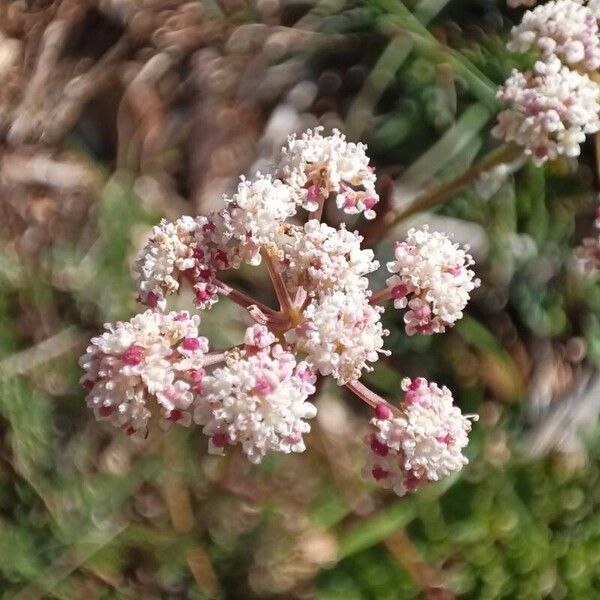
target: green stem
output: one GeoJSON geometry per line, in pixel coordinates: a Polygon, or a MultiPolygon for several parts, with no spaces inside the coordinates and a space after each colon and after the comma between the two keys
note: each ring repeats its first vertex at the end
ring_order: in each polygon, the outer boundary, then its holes
{"type": "Polygon", "coordinates": [[[383,237],[397,224],[409,216],[429,209],[446,201],[474,183],[477,178],[483,173],[502,163],[508,162],[518,157],[523,152],[519,146],[512,144],[506,144],[494,150],[460,176],[450,181],[426,190],[419,196],[406,208],[387,216],[386,221],[379,233],[383,237]]]}

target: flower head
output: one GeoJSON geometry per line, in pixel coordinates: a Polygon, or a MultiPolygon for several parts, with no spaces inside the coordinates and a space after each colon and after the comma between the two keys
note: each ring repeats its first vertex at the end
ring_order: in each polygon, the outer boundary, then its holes
{"type": "Polygon", "coordinates": [[[307,354],[307,362],[323,375],[332,375],[340,385],[359,379],[363,371],[373,370],[369,363],[377,362],[380,354],[387,353],[383,348],[383,339],[389,332],[383,328],[380,319],[383,309],[370,305],[368,297],[359,290],[351,293],[337,291],[314,299],[303,312],[304,322],[286,333],[286,340],[307,354]]]}
{"type": "Polygon", "coordinates": [[[194,421],[203,426],[203,432],[210,437],[209,452],[221,454],[225,446],[239,444],[250,462],[259,463],[267,452],[303,452],[305,448],[303,434],[310,432],[310,425],[305,421],[316,416],[316,407],[306,400],[314,392],[315,375],[304,362],[297,362],[294,354],[277,345],[265,345],[273,336],[266,328],[255,326],[246,335],[247,346],[240,356],[234,358],[225,366],[217,369],[203,380],[203,393],[198,399],[194,414],[194,421]]]}
{"type": "Polygon", "coordinates": [[[444,331],[462,317],[462,312],[470,297],[470,292],[481,284],[470,267],[475,263],[467,252],[468,248],[462,249],[445,235],[438,232],[430,232],[428,226],[419,230],[413,229],[409,230],[406,240],[395,245],[395,259],[387,264],[388,270],[393,274],[386,282],[391,292],[396,308],[410,308],[405,315],[406,330],[409,335],[417,333],[427,335],[444,331]]]}
{"type": "Polygon", "coordinates": [[[80,382],[88,389],[87,403],[98,419],[107,420],[131,434],[145,429],[153,412],[165,421],[189,425],[191,418],[189,410],[194,397],[202,382],[204,358],[209,349],[207,339],[198,336],[199,316],[190,317],[186,312],[164,314],[156,311],[148,310],[128,321],[105,325],[106,332],[92,340],[80,362],[85,372],[80,382]]]}
{"type": "Polygon", "coordinates": [[[197,228],[197,223],[192,217],[184,216],[174,222],[169,222],[164,219],[158,225],[153,228],[150,238],[141,252],[135,265],[137,275],[140,298],[143,303],[155,306],[160,302],[163,308],[165,304],[164,297],[179,290],[181,273],[194,267],[193,245],[197,228]]]}
{"type": "Polygon", "coordinates": [[[367,289],[368,281],[365,276],[379,268],[379,263],[374,260],[374,251],[360,248],[362,237],[355,232],[349,232],[343,224],[338,230],[316,220],[310,220],[302,227],[290,228],[282,244],[282,248],[285,258],[282,268],[285,277],[292,290],[302,285],[310,295],[329,293],[338,290],[367,289]]]}
{"type": "MultiPolygon", "coordinates": [[[[223,207],[205,216],[183,217],[173,222],[160,221],[136,261],[139,300],[150,308],[127,322],[107,323],[105,333],[94,338],[80,362],[85,372],[81,383],[88,389],[87,402],[98,419],[107,420],[131,434],[148,431],[149,420],[187,425],[193,420],[209,438],[209,452],[221,455],[227,446],[238,445],[249,460],[257,464],[268,452],[302,452],[316,409],[308,400],[315,392],[316,374],[331,375],[339,385],[345,385],[372,407],[378,397],[357,380],[384,354],[384,338],[390,333],[381,325],[382,303],[393,297],[396,308],[408,308],[405,317],[408,334],[441,332],[460,318],[471,290],[480,284],[471,269],[472,257],[441,234],[411,230],[406,241],[396,245],[387,286],[373,294],[367,276],[379,267],[373,250],[362,248],[363,237],[341,225],[335,227],[319,222],[325,201],[335,197],[338,207],[350,214],[363,213],[368,220],[375,216],[375,176],[363,145],[348,142],[338,130],[324,137],[320,126],[298,138],[290,136],[279,165],[279,179],[259,174],[251,181],[242,177],[235,194],[223,197],[223,207]],[[199,317],[179,312],[165,313],[168,296],[178,293],[186,280],[193,291],[197,309],[209,309],[221,295],[243,308],[255,324],[247,328],[241,345],[208,353],[208,341],[198,335],[199,317]],[[264,258],[274,297],[267,303],[221,280],[221,271],[259,264],[264,258]],[[303,226],[292,221],[300,204],[312,214],[303,226]]],[[[395,474],[393,465],[372,464],[371,472],[376,479],[394,481],[394,487],[402,490],[455,469],[464,440],[458,435],[460,410],[452,409],[448,390],[418,385],[407,394],[401,420],[379,406],[374,423],[380,430],[371,447],[378,456],[402,453],[404,475],[395,474]],[[417,393],[424,397],[412,408],[411,398],[417,393]],[[438,423],[447,417],[448,425],[438,423]]]]}
{"type": "Polygon", "coordinates": [[[217,300],[217,287],[215,283],[217,272],[232,266],[229,254],[216,243],[216,223],[223,223],[223,218],[216,214],[211,217],[199,217],[195,219],[185,216],[174,222],[169,222],[163,219],[158,226],[154,227],[150,238],[140,253],[135,265],[137,276],[140,302],[150,307],[164,310],[166,303],[166,297],[179,291],[181,282],[184,278],[190,282],[194,289],[196,305],[202,309],[210,308],[217,300]]]}
{"type": "Polygon", "coordinates": [[[600,42],[597,22],[593,12],[589,8],[574,0],[554,0],[525,13],[520,24],[514,27],[511,32],[511,39],[507,49],[518,52],[525,52],[533,47],[545,58],[555,55],[564,63],[572,67],[592,71],[600,67],[600,42]]]}
{"type": "Polygon", "coordinates": [[[373,170],[370,166],[365,144],[347,142],[345,136],[335,128],[330,136],[321,135],[323,126],[305,132],[299,140],[295,135],[290,136],[286,147],[282,148],[282,157],[278,171],[282,179],[295,189],[304,208],[311,211],[317,210],[319,203],[327,199],[331,194],[335,194],[337,206],[348,214],[364,213],[365,218],[372,220],[375,216],[374,207],[379,200],[375,187],[376,178],[373,170]]]}
{"type": "Polygon", "coordinates": [[[598,117],[600,88],[587,76],[562,65],[557,56],[552,56],[545,62],[537,61],[533,70],[524,73],[514,70],[497,95],[501,100],[511,105],[498,115],[498,123],[492,132],[497,138],[515,142],[524,148],[525,154],[532,157],[533,162],[538,165],[561,156],[578,156],[586,135],[600,130],[600,121],[598,117]]]}
{"type": "Polygon", "coordinates": [[[232,253],[242,261],[252,265],[260,264],[261,260],[260,251],[263,247],[273,245],[285,221],[295,214],[297,205],[292,188],[280,181],[269,176],[262,176],[259,172],[255,180],[250,181],[242,177],[237,192],[231,198],[225,197],[225,203],[226,225],[217,228],[222,230],[220,244],[232,248],[232,253]]]}
{"type": "Polygon", "coordinates": [[[369,449],[366,473],[381,485],[392,490],[401,497],[431,481],[437,481],[453,472],[459,471],[469,460],[461,453],[468,443],[468,434],[471,429],[471,419],[462,414],[459,408],[454,406],[451,392],[445,387],[440,387],[421,378],[403,380],[402,387],[406,394],[397,414],[384,405],[376,407],[374,416],[371,421],[374,431],[367,441],[369,449]]]}

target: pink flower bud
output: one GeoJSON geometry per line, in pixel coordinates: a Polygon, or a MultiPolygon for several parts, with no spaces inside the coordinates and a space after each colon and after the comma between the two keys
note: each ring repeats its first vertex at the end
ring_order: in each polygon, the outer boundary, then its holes
{"type": "Polygon", "coordinates": [[[135,366],[141,363],[143,359],[144,353],[144,348],[140,346],[134,345],[129,348],[122,353],[121,359],[124,364],[128,366],[135,366]]]}
{"type": "Polygon", "coordinates": [[[186,338],[181,342],[181,347],[185,350],[190,351],[194,351],[199,349],[200,347],[200,341],[196,338],[186,338]]]}
{"type": "Polygon", "coordinates": [[[389,476],[389,472],[384,469],[380,467],[374,467],[372,470],[372,474],[373,478],[377,481],[384,479],[385,479],[389,476]]]}
{"type": "Polygon", "coordinates": [[[115,408],[114,406],[101,406],[98,410],[99,415],[102,417],[107,417],[111,415],[114,412],[115,408]]]}
{"type": "Polygon", "coordinates": [[[386,420],[391,418],[392,413],[388,406],[383,403],[380,403],[374,408],[375,418],[382,420],[386,420]]]}
{"type": "Polygon", "coordinates": [[[224,433],[218,432],[220,433],[215,433],[212,437],[212,443],[215,447],[220,448],[224,447],[227,443],[227,435],[224,433]]]}
{"type": "Polygon", "coordinates": [[[389,452],[388,446],[382,443],[374,434],[371,439],[371,448],[374,452],[380,456],[385,457],[389,452]]]}

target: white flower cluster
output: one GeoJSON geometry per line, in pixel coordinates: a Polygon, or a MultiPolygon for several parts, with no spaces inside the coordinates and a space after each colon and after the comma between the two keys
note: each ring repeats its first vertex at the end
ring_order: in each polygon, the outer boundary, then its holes
{"type": "Polygon", "coordinates": [[[513,141],[524,147],[524,152],[538,165],[562,155],[571,157],[580,155],[580,145],[585,139],[586,134],[593,133],[600,129],[600,121],[598,117],[600,89],[587,75],[571,70],[560,63],[559,59],[553,56],[547,62],[537,61],[532,71],[524,73],[514,70],[503,87],[499,90],[498,97],[510,104],[510,108],[503,111],[498,115],[498,123],[492,132],[496,137],[509,141],[513,141]]]}
{"type": "Polygon", "coordinates": [[[304,361],[297,363],[295,356],[278,344],[273,344],[275,338],[264,326],[256,325],[247,330],[245,350],[224,367],[215,369],[214,373],[204,378],[202,394],[198,398],[194,414],[194,421],[203,426],[203,432],[210,438],[209,451],[214,454],[222,454],[225,446],[239,444],[243,452],[252,463],[259,463],[267,452],[303,452],[305,448],[303,434],[310,432],[310,425],[305,421],[316,416],[316,407],[306,400],[315,390],[315,375],[304,361]]]}
{"type": "Polygon", "coordinates": [[[106,332],[93,339],[79,362],[85,372],[81,380],[82,384],[88,390],[87,403],[98,419],[107,420],[131,434],[146,430],[149,419],[154,415],[168,421],[189,425],[191,421],[190,407],[202,384],[204,358],[208,350],[208,340],[198,335],[199,315],[190,316],[187,312],[173,312],[165,314],[159,311],[148,310],[129,321],[105,325],[106,332]]]}
{"type": "Polygon", "coordinates": [[[291,227],[281,245],[286,260],[282,265],[283,274],[292,290],[302,286],[312,295],[328,293],[339,290],[367,289],[369,282],[365,276],[379,269],[379,263],[375,260],[373,250],[361,248],[362,237],[355,232],[348,231],[343,224],[338,230],[312,218],[302,227],[291,227]]]}
{"type": "Polygon", "coordinates": [[[453,405],[453,397],[448,387],[440,387],[421,378],[403,380],[402,387],[406,394],[397,414],[386,404],[376,406],[374,417],[371,422],[376,431],[367,440],[370,451],[365,473],[383,486],[402,496],[432,481],[437,481],[453,472],[458,471],[469,462],[462,452],[468,443],[468,434],[471,429],[471,419],[462,414],[459,408],[453,405]]]}
{"type": "Polygon", "coordinates": [[[172,223],[168,222],[164,219],[152,229],[152,234],[135,265],[141,302],[155,307],[159,301],[163,309],[165,304],[164,297],[179,290],[181,273],[194,267],[195,263],[192,246],[195,240],[197,224],[193,218],[185,216],[172,223]]]}
{"type": "Polygon", "coordinates": [[[421,334],[426,335],[443,332],[463,316],[462,312],[468,302],[471,291],[481,284],[470,268],[475,262],[467,252],[468,248],[463,249],[439,232],[430,232],[428,227],[424,226],[421,230],[411,229],[405,241],[396,243],[394,250],[395,259],[386,265],[392,275],[387,281],[396,308],[409,308],[404,317],[407,335],[421,334]]]}
{"type": "Polygon", "coordinates": [[[172,223],[162,220],[159,225],[154,227],[151,235],[135,263],[140,301],[151,308],[165,309],[167,296],[179,292],[182,276],[193,284],[197,306],[202,309],[211,307],[217,300],[217,289],[215,285],[216,272],[230,267],[230,258],[227,253],[212,242],[212,237],[215,227],[213,222],[203,217],[195,219],[185,216],[172,223]]]}
{"type": "MultiPolygon", "coordinates": [[[[442,331],[458,319],[475,285],[471,256],[440,234],[411,230],[408,239],[396,246],[388,287],[373,295],[367,276],[379,268],[373,250],[360,247],[364,239],[343,224],[336,228],[320,222],[323,204],[333,194],[339,207],[349,214],[361,213],[372,219],[377,198],[374,173],[362,144],[349,143],[337,130],[327,138],[318,127],[297,139],[292,135],[283,151],[278,179],[259,174],[251,181],[242,177],[236,193],[223,198],[224,207],[206,216],[183,217],[172,223],[163,220],[154,228],[136,263],[139,300],[150,308],[127,323],[106,324],[106,333],[94,339],[80,362],[85,371],[82,383],[89,391],[87,401],[98,419],[105,419],[129,433],[148,431],[150,420],[200,425],[209,442],[209,451],[220,455],[229,446],[238,446],[251,462],[258,463],[268,452],[303,452],[305,447],[304,437],[317,410],[308,398],[314,394],[317,372],[353,389],[361,399],[359,378],[385,354],[384,339],[389,333],[381,324],[382,302],[394,297],[396,307],[408,306],[406,331],[410,334],[442,331]],[[198,309],[209,309],[221,294],[243,307],[256,323],[246,330],[242,346],[208,353],[208,340],[198,336],[199,317],[181,313],[165,313],[168,296],[179,292],[185,280],[191,285],[198,309]],[[264,260],[279,306],[277,310],[220,281],[221,272],[246,264],[257,266],[264,260]],[[300,205],[312,213],[303,225],[293,221],[300,205]]],[[[414,435],[412,421],[407,419],[407,436],[414,435]]],[[[421,476],[413,460],[410,469],[421,476]]]]}
{"type": "Polygon", "coordinates": [[[591,10],[575,0],[554,0],[525,13],[520,24],[514,27],[511,32],[511,40],[507,46],[509,50],[522,53],[534,48],[545,58],[554,55],[567,65],[587,71],[592,71],[600,68],[600,40],[596,18],[591,10]]]}
{"type": "Polygon", "coordinates": [[[279,180],[258,174],[254,182],[242,178],[236,194],[232,198],[225,197],[226,208],[221,215],[226,215],[227,219],[221,218],[221,227],[217,227],[212,239],[221,247],[233,247],[233,253],[238,259],[251,265],[258,265],[261,261],[260,249],[274,245],[285,221],[296,214],[297,206],[293,189],[279,180]]]}
{"type": "Polygon", "coordinates": [[[370,305],[367,295],[358,290],[352,293],[337,291],[317,298],[307,306],[303,313],[303,322],[286,333],[286,341],[297,346],[300,351],[307,353],[307,361],[323,375],[332,375],[340,385],[359,379],[364,370],[372,371],[370,364],[379,360],[379,354],[388,352],[383,349],[383,339],[389,332],[383,328],[380,319],[383,308],[370,305]]]}
{"type": "Polygon", "coordinates": [[[372,219],[376,216],[373,209],[379,200],[375,187],[376,178],[373,170],[370,166],[365,144],[347,142],[345,136],[334,128],[332,136],[322,136],[323,127],[318,127],[303,134],[299,140],[293,135],[288,140],[287,146],[282,149],[282,158],[278,170],[280,177],[297,191],[299,199],[305,209],[312,211],[317,211],[320,202],[327,200],[331,194],[335,195],[337,206],[348,214],[364,213],[365,218],[372,219]]]}
{"type": "Polygon", "coordinates": [[[600,65],[600,44],[597,19],[600,15],[600,3],[595,0],[586,7],[580,0],[554,0],[525,13],[520,24],[513,28],[508,48],[523,53],[534,47],[543,59],[536,62],[532,70],[521,72],[514,70],[498,92],[498,97],[510,106],[498,114],[498,123],[491,133],[496,137],[523,147],[524,153],[538,166],[559,156],[574,157],[580,155],[580,146],[585,140],[586,135],[600,131],[600,121],[598,117],[600,89],[597,83],[587,75],[586,71],[595,71],[600,65]]]}

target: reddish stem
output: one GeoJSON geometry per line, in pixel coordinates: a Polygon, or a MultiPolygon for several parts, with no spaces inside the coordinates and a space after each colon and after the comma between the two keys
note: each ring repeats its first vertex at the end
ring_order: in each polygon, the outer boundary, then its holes
{"type": "Polygon", "coordinates": [[[268,317],[276,314],[276,311],[241,291],[233,288],[230,286],[222,282],[217,280],[216,283],[219,293],[226,297],[235,303],[241,306],[247,310],[254,306],[258,308],[263,313],[268,317]]]}
{"type": "Polygon", "coordinates": [[[359,381],[346,383],[346,387],[367,404],[374,409],[379,405],[383,404],[388,407],[393,414],[397,414],[399,410],[376,393],[371,390],[359,381]]]}
{"type": "Polygon", "coordinates": [[[369,301],[371,305],[382,304],[393,298],[392,297],[392,290],[387,287],[375,293],[370,297],[369,301]]]}
{"type": "Polygon", "coordinates": [[[281,312],[287,315],[291,314],[293,307],[293,303],[281,274],[277,269],[274,259],[269,254],[268,250],[264,249],[261,252],[264,259],[278,300],[280,305],[281,312]]]}

